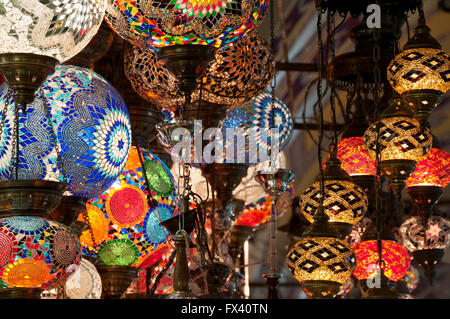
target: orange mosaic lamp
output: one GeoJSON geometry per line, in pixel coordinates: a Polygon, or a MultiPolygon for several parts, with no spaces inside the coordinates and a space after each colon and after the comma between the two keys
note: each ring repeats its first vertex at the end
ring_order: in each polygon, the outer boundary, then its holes
{"type": "MultiPolygon", "coordinates": [[[[147,176],[144,176],[141,162],[137,148],[132,146],[124,171],[109,189],[87,204],[87,214],[92,231],[87,230],[82,233],[80,240],[83,247],[83,253],[88,256],[98,258],[102,264],[111,265],[134,266],[138,267],[154,254],[160,248],[166,244],[170,235],[159,223],[173,217],[177,214],[177,208],[178,198],[176,192],[176,184],[170,171],[167,167],[157,156],[141,148],[142,160],[147,176]],[[148,180],[148,188],[145,184],[148,180]]],[[[85,221],[84,216],[80,215],[78,220],[85,221]]]]}
{"type": "Polygon", "coordinates": [[[373,176],[376,175],[375,161],[369,154],[364,145],[364,139],[363,135],[358,137],[352,137],[346,138],[339,140],[338,145],[338,149],[337,156],[341,162],[341,168],[347,172],[350,176],[367,175],[373,176]]]}
{"type": "Polygon", "coordinates": [[[418,215],[427,220],[431,215],[433,206],[437,203],[442,195],[444,189],[448,184],[450,180],[450,154],[438,148],[432,148],[425,158],[416,165],[416,169],[410,177],[406,181],[408,195],[409,195],[414,203],[418,208],[418,215]]]}
{"type": "MultiPolygon", "coordinates": [[[[382,240],[382,257],[385,264],[384,273],[387,278],[392,281],[397,281],[404,277],[407,273],[410,265],[410,257],[406,249],[402,246],[393,241],[387,240],[382,240]]],[[[377,247],[377,240],[370,240],[368,241],[364,241],[357,244],[353,247],[353,251],[356,253],[357,265],[353,272],[353,275],[360,280],[371,278],[375,276],[377,264],[379,257],[377,247]]]]}

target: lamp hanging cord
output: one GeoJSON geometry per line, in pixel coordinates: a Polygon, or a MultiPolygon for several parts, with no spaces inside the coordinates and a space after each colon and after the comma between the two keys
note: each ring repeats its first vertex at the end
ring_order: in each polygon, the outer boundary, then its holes
{"type": "Polygon", "coordinates": [[[324,185],[324,173],[322,165],[322,155],[321,153],[322,149],[323,133],[324,135],[323,129],[324,121],[322,101],[322,83],[321,78],[323,71],[324,57],[323,53],[322,30],[322,15],[321,0],[316,0],[316,9],[318,13],[317,26],[319,59],[318,68],[318,74],[319,76],[317,86],[318,105],[319,111],[319,127],[318,150],[318,160],[320,175],[320,190],[321,194],[320,203],[323,207],[324,196],[325,194],[324,185]]]}
{"type": "MultiPolygon", "coordinates": [[[[382,229],[381,194],[382,190],[381,173],[381,155],[380,132],[381,128],[380,113],[380,99],[379,94],[381,79],[381,73],[379,65],[381,59],[380,56],[380,29],[374,27],[373,32],[373,36],[374,44],[373,51],[374,73],[374,84],[373,98],[375,106],[376,120],[377,125],[376,126],[377,133],[376,138],[376,192],[376,212],[377,234],[377,243],[378,259],[377,264],[380,266],[384,264],[382,257],[382,241],[381,237],[382,229]]],[[[378,0],[377,3],[379,5],[378,0]]]]}
{"type": "Polygon", "coordinates": [[[330,53],[329,76],[328,80],[330,89],[330,103],[332,114],[333,141],[333,149],[337,151],[338,135],[336,123],[336,107],[335,103],[336,95],[336,89],[335,66],[335,32],[336,28],[335,26],[334,15],[328,9],[327,14],[327,30],[328,34],[327,43],[327,49],[330,53]]]}

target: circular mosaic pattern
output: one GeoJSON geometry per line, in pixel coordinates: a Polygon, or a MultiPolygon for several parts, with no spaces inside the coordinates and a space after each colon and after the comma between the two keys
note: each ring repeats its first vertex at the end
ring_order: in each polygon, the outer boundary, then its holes
{"type": "Polygon", "coordinates": [[[6,264],[14,261],[15,254],[17,253],[17,242],[15,239],[14,235],[6,229],[1,229],[0,232],[0,266],[2,266],[6,264]]]}
{"type": "MultiPolygon", "coordinates": [[[[418,162],[429,152],[432,144],[432,137],[428,128],[422,131],[418,121],[412,118],[404,117],[393,117],[381,120],[380,129],[380,138],[379,138],[381,154],[381,161],[394,160],[412,160],[418,162]]],[[[372,158],[376,158],[377,123],[373,123],[364,134],[364,144],[369,153],[372,158]]]]}
{"type": "MultiPolygon", "coordinates": [[[[410,256],[404,247],[393,241],[383,240],[382,243],[382,255],[385,266],[384,273],[391,281],[397,281],[406,275],[407,272],[410,265],[410,256]]],[[[370,278],[376,274],[376,264],[379,259],[376,240],[371,240],[369,241],[364,241],[357,244],[353,247],[357,260],[357,265],[352,274],[359,280],[370,278]]]]}
{"type": "Polygon", "coordinates": [[[46,230],[50,225],[45,219],[40,219],[32,217],[10,217],[3,220],[7,228],[11,230],[11,231],[15,231],[21,234],[28,234],[32,235],[40,233],[46,230]]]}
{"type": "Polygon", "coordinates": [[[67,280],[65,284],[65,291],[68,298],[73,299],[100,299],[102,291],[102,285],[101,278],[94,265],[85,259],[81,259],[80,265],[77,269],[67,280]]]}
{"type": "Polygon", "coordinates": [[[135,263],[138,259],[139,252],[135,245],[129,240],[122,239],[120,240],[114,240],[108,241],[102,244],[100,248],[98,253],[99,259],[102,264],[109,265],[115,265],[128,266],[135,263]]]}
{"type": "Polygon", "coordinates": [[[337,156],[341,163],[341,168],[345,171],[351,176],[364,175],[368,175],[375,176],[376,174],[375,162],[369,154],[366,149],[364,145],[364,137],[350,137],[348,138],[340,139],[338,143],[338,149],[337,156]]]}
{"type": "Polygon", "coordinates": [[[302,283],[306,281],[317,280],[323,280],[336,282],[343,284],[349,279],[356,264],[356,259],[354,253],[348,244],[341,240],[325,237],[321,238],[307,238],[296,243],[294,247],[287,253],[287,265],[289,270],[295,279],[302,283]]]}
{"type": "Polygon", "coordinates": [[[122,227],[130,227],[140,222],[144,217],[148,209],[147,198],[143,191],[136,187],[132,186],[128,186],[111,192],[106,203],[107,210],[110,214],[109,215],[114,222],[122,227]]]}
{"type": "Polygon", "coordinates": [[[426,185],[439,186],[443,188],[447,186],[450,181],[450,154],[440,149],[432,148],[427,154],[424,159],[417,163],[415,171],[412,174],[406,181],[407,187],[416,186],[422,186],[426,185]]]}
{"type": "Polygon", "coordinates": [[[169,234],[161,224],[159,223],[170,218],[173,216],[173,211],[171,207],[167,205],[162,204],[158,204],[157,207],[151,210],[150,214],[147,215],[144,221],[144,236],[147,241],[155,245],[162,243],[166,241],[169,234]]]}
{"type": "MultiPolygon", "coordinates": [[[[108,22],[111,15],[117,20],[110,22],[111,27],[119,26],[117,31],[119,35],[132,42],[136,43],[136,35],[145,39],[150,46],[161,47],[172,45],[191,44],[211,45],[217,47],[225,45],[243,36],[250,30],[262,22],[269,0],[244,0],[240,1],[232,0],[209,0],[205,1],[191,0],[187,1],[183,0],[166,1],[154,0],[141,0],[137,1],[125,0],[114,0],[113,5],[114,11],[105,16],[108,22]],[[126,19],[127,25],[122,17],[117,13],[117,9],[121,10],[126,19]]],[[[109,13],[112,7],[107,7],[109,13]]]]}
{"type": "Polygon", "coordinates": [[[390,83],[394,90],[401,94],[408,91],[417,90],[434,90],[446,93],[450,88],[450,60],[449,55],[439,49],[425,48],[408,49],[400,53],[392,60],[387,70],[387,76],[390,83]]]}
{"type": "MultiPolygon", "coordinates": [[[[128,111],[120,95],[107,81],[91,70],[74,66],[58,65],[55,71],[36,92],[36,99],[27,106],[27,112],[25,116],[19,112],[20,148],[20,162],[19,179],[28,179],[62,181],[61,167],[57,160],[57,154],[48,120],[48,115],[44,103],[48,103],[53,129],[58,141],[62,166],[68,180],[69,190],[73,195],[88,198],[96,197],[111,185],[122,171],[126,162],[131,144],[131,126],[128,111]]],[[[5,125],[1,136],[0,153],[0,180],[8,180],[11,172],[12,140],[14,117],[14,102],[7,99],[8,87],[4,82],[0,87],[0,113],[6,106],[5,125]]]]}
{"type": "MultiPolygon", "coordinates": [[[[149,176],[154,175],[152,187],[147,188],[137,148],[132,147],[124,170],[110,188],[97,197],[88,202],[87,209],[95,240],[95,246],[90,238],[89,230],[84,231],[81,237],[81,242],[83,246],[83,254],[94,257],[98,257],[98,250],[108,242],[125,240],[138,250],[138,256],[133,266],[139,267],[152,253],[167,242],[168,235],[158,223],[176,215],[178,202],[176,184],[170,171],[167,167],[158,157],[144,149],[140,149],[143,163],[151,162],[160,172],[149,171],[149,176]],[[164,196],[160,195],[155,191],[167,191],[167,184],[171,185],[172,192],[164,196]],[[117,203],[112,200],[115,196],[120,196],[117,203]]],[[[79,215],[79,220],[84,221],[83,216],[79,215]]]]}
{"type": "Polygon", "coordinates": [[[63,230],[58,230],[54,236],[54,240],[52,250],[52,255],[54,259],[55,264],[61,267],[65,267],[71,265],[74,259],[74,257],[78,255],[80,251],[80,244],[76,240],[74,235],[68,232],[63,230]]]}
{"type": "Polygon", "coordinates": [[[450,222],[445,218],[438,216],[433,216],[427,219],[426,227],[424,227],[419,218],[415,216],[408,219],[402,224],[399,231],[401,236],[402,244],[409,252],[413,252],[417,250],[430,249],[446,249],[450,244],[450,222]]]}
{"type": "MultiPolygon", "coordinates": [[[[222,130],[226,133],[226,129],[239,129],[243,130],[244,134],[248,139],[248,143],[244,146],[250,162],[253,163],[251,150],[264,150],[267,155],[272,148],[272,145],[276,143],[278,151],[282,151],[287,145],[293,133],[293,121],[291,113],[287,105],[277,98],[274,101],[273,115],[272,112],[272,95],[267,93],[263,93],[236,109],[228,111],[225,119],[222,124],[222,130]],[[271,128],[276,130],[275,135],[270,134],[271,128]]],[[[234,142],[225,142],[225,148],[234,146],[234,142]]],[[[263,162],[259,158],[257,162],[263,162]]]]}
{"type": "Polygon", "coordinates": [[[7,0],[1,2],[0,19],[1,30],[0,35],[0,53],[29,53],[54,57],[61,62],[68,60],[79,52],[87,45],[97,32],[103,19],[107,1],[95,0],[33,0],[21,1],[7,0]]]}
{"type": "Polygon", "coordinates": [[[12,255],[7,259],[7,251],[2,249],[2,261],[6,261],[0,267],[0,287],[6,288],[17,287],[40,287],[45,289],[53,287],[64,280],[71,271],[70,267],[79,264],[81,256],[80,244],[76,236],[64,225],[53,221],[47,220],[37,217],[13,217],[0,219],[0,234],[2,234],[2,245],[8,245],[12,242],[12,255]],[[32,229],[31,232],[24,229],[32,229]],[[6,240],[3,235],[7,235],[6,240]]]}
{"type": "MultiPolygon", "coordinates": [[[[368,204],[367,196],[362,188],[351,182],[347,181],[329,180],[331,181],[325,181],[325,192],[323,206],[324,204],[325,212],[329,217],[329,222],[340,222],[350,224],[354,224],[361,220],[367,210],[368,204]]],[[[320,204],[322,195],[320,189],[320,183],[317,182],[305,190],[300,199],[301,200],[300,204],[302,211],[302,213],[308,221],[312,223],[314,220],[314,216],[320,204]]]]}
{"type": "Polygon", "coordinates": [[[149,184],[149,187],[157,194],[160,196],[166,196],[170,195],[173,191],[173,183],[170,176],[168,171],[162,166],[157,162],[152,160],[148,160],[144,162],[144,166],[146,170],[147,174],[146,173],[149,184]]]}

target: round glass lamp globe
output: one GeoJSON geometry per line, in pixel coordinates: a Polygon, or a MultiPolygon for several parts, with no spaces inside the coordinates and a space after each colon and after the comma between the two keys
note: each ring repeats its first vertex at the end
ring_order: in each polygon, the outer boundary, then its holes
{"type": "MultiPolygon", "coordinates": [[[[64,173],[69,185],[69,192],[73,195],[90,199],[94,198],[110,187],[122,171],[126,162],[131,144],[131,125],[127,108],[121,96],[103,77],[88,69],[75,66],[58,65],[55,72],[51,74],[36,92],[34,101],[27,106],[26,115],[19,109],[19,143],[20,147],[19,172],[19,179],[63,181],[64,173]],[[59,150],[60,162],[57,155],[59,150]]],[[[0,114],[4,122],[2,129],[0,152],[0,180],[9,180],[13,165],[11,165],[14,152],[12,143],[15,129],[15,104],[7,84],[3,83],[0,87],[0,114]]]]}

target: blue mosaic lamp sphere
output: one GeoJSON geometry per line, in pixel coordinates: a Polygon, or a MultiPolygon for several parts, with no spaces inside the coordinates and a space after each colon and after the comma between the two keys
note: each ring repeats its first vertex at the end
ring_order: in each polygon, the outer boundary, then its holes
{"type": "MultiPolygon", "coordinates": [[[[272,147],[273,143],[277,143],[279,153],[286,147],[292,136],[294,126],[292,116],[290,111],[286,104],[276,97],[273,104],[273,114],[272,111],[272,95],[265,92],[237,108],[228,111],[221,125],[222,133],[225,138],[227,128],[237,132],[241,128],[241,134],[245,135],[248,139],[245,146],[246,157],[249,158],[249,152],[252,147],[260,151],[263,150],[268,154],[272,147]],[[278,129],[277,141],[273,141],[270,132],[270,129],[278,129]]],[[[224,141],[224,148],[231,146],[232,141],[224,141]]],[[[254,164],[261,162],[259,158],[256,163],[250,162],[254,164]]]]}
{"type": "MultiPolygon", "coordinates": [[[[91,70],[75,66],[59,65],[36,92],[34,101],[27,106],[25,115],[19,109],[19,141],[20,145],[19,180],[43,180],[64,181],[63,170],[71,194],[89,199],[94,198],[110,187],[122,171],[126,163],[131,144],[131,125],[127,108],[120,94],[102,77],[91,70]],[[55,145],[51,130],[52,126],[59,146],[55,145]],[[60,152],[61,162],[57,160],[57,146],[60,152]]],[[[5,82],[0,87],[0,113],[4,122],[1,133],[0,154],[0,180],[10,180],[12,158],[15,158],[12,144],[15,126],[14,101],[5,82]]]]}

